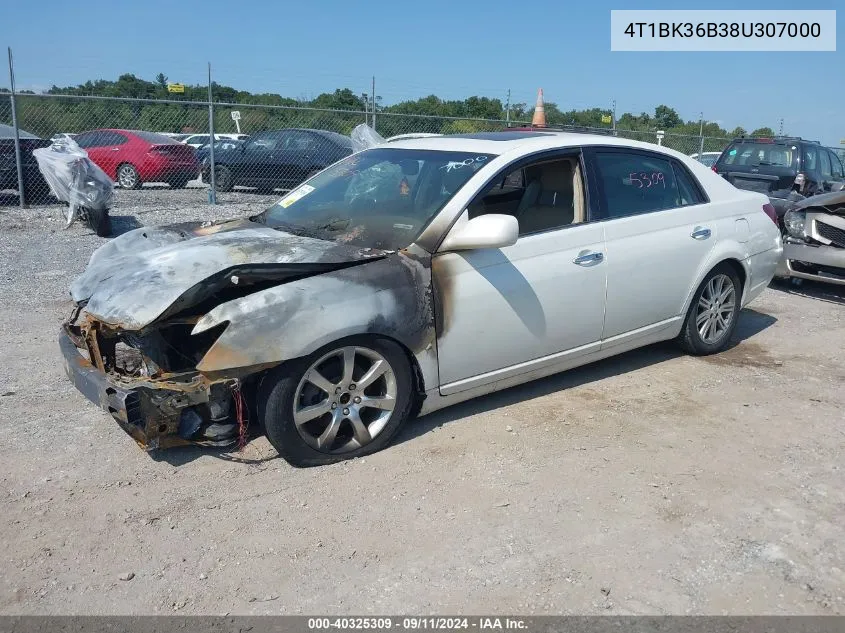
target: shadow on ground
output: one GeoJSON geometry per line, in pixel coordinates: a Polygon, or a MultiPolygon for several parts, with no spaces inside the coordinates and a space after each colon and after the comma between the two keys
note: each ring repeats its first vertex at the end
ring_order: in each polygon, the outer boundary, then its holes
{"type": "MultiPolygon", "coordinates": [[[[407,424],[394,441],[394,445],[410,441],[436,428],[465,417],[545,396],[552,393],[634,371],[678,357],[683,353],[670,341],[631,351],[617,356],[484,396],[440,410],[407,424]]],[[[226,461],[249,464],[259,464],[276,458],[276,455],[255,459],[241,456],[236,448],[214,449],[194,446],[169,449],[151,453],[152,458],[178,467],[204,456],[211,456],[226,461]]],[[[745,309],[741,313],[734,336],[726,354],[757,334],[771,326],[777,321],[776,317],[751,309],[745,309]]],[[[254,425],[251,429],[250,440],[262,434],[254,425]]]]}
{"type": "MultiPolygon", "coordinates": [[[[580,367],[484,396],[437,411],[407,425],[393,443],[397,444],[412,440],[419,436],[445,424],[470,416],[527,401],[567,389],[584,385],[658,364],[682,355],[682,351],[672,342],[664,342],[634,350],[580,367]]],[[[778,320],[773,316],[750,309],[746,309],[741,312],[735,333],[725,353],[774,324],[778,320]]]]}
{"type": "Polygon", "coordinates": [[[111,237],[116,237],[134,229],[144,226],[139,222],[135,216],[127,215],[111,215],[112,232],[111,237]]]}

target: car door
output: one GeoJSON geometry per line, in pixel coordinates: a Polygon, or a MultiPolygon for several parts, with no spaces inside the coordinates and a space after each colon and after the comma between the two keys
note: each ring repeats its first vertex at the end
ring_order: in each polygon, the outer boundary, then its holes
{"type": "Polygon", "coordinates": [[[285,186],[293,186],[305,180],[310,170],[312,156],[317,152],[317,140],[311,133],[297,130],[291,130],[283,134],[270,156],[273,170],[273,184],[280,187],[285,186]]]}
{"type": "Polygon", "coordinates": [[[95,130],[78,135],[75,140],[80,147],[86,151],[90,159],[108,175],[112,179],[116,179],[116,173],[114,169],[109,170],[109,165],[114,164],[109,153],[107,145],[109,138],[109,132],[101,130],[95,130]]]}
{"type": "Polygon", "coordinates": [[[253,136],[244,146],[241,152],[236,154],[237,160],[233,161],[232,168],[233,174],[237,183],[249,186],[260,185],[271,178],[272,171],[271,158],[272,151],[277,147],[279,132],[269,132],[253,136]]]}
{"type": "Polygon", "coordinates": [[[99,145],[98,149],[100,156],[99,166],[111,177],[116,179],[117,167],[124,162],[132,162],[137,168],[140,162],[139,157],[132,152],[125,151],[131,147],[127,144],[129,139],[125,135],[115,132],[103,132],[98,140],[99,145]]]}
{"type": "Polygon", "coordinates": [[[520,236],[514,245],[498,249],[436,253],[432,263],[441,392],[446,395],[526,372],[552,362],[561,362],[561,356],[577,357],[598,349],[603,324],[606,276],[601,224],[589,223],[589,207],[584,191],[580,153],[559,157],[570,164],[569,186],[565,172],[555,183],[525,186],[523,199],[532,198],[538,204],[526,205],[519,199],[509,208],[491,187],[501,187],[501,181],[520,182],[513,174],[524,168],[525,164],[513,165],[495,177],[469,206],[466,217],[489,212],[489,203],[497,213],[515,214],[520,224],[520,236]],[[577,211],[567,212],[564,208],[557,220],[555,201],[568,198],[577,211]],[[541,214],[531,215],[532,209],[541,209],[541,214]]]}
{"type": "Polygon", "coordinates": [[[682,309],[716,241],[717,223],[700,185],[682,164],[664,154],[631,149],[597,148],[588,153],[588,162],[597,188],[598,214],[602,221],[606,246],[607,297],[603,334],[603,348],[648,334],[681,316],[682,309]]]}

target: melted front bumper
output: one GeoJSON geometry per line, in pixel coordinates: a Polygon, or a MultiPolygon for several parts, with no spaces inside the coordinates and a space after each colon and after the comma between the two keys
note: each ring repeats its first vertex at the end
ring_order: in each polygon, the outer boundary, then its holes
{"type": "Polygon", "coordinates": [[[183,445],[198,444],[219,446],[232,444],[231,440],[217,442],[188,440],[179,436],[179,426],[182,413],[185,409],[208,402],[208,388],[199,378],[177,382],[164,382],[158,385],[152,381],[142,380],[135,381],[131,384],[122,384],[113,380],[84,357],[67,331],[63,329],[59,336],[59,344],[64,360],[65,373],[81,394],[110,414],[125,432],[132,436],[141,447],[149,451],[183,445]]]}

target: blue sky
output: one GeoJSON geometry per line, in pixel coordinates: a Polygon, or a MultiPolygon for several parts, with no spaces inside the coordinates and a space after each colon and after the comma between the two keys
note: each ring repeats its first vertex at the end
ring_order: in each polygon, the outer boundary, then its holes
{"type": "MultiPolygon", "coordinates": [[[[163,71],[173,82],[204,83],[207,61],[212,63],[216,82],[244,89],[308,98],[337,87],[350,87],[358,93],[368,89],[371,75],[376,75],[377,92],[388,103],[434,94],[447,98],[461,98],[475,94],[504,99],[510,88],[513,101],[533,103],[538,86],[563,109],[609,106],[614,98],[619,113],[649,111],[662,102],[676,108],[684,119],[698,119],[699,112],[728,128],[767,125],[776,130],[782,117],[786,132],[836,145],[845,135],[845,48],[840,37],[837,52],[801,53],[610,53],[610,8],[638,8],[634,3],[531,1],[418,0],[414,2],[327,0],[290,1],[146,0],[139,2],[40,0],[5,3],[0,31],[0,44],[14,48],[18,88],[37,90],[99,78],[113,79],[127,71],[150,80],[163,71]]],[[[837,9],[837,31],[842,34],[845,5],[839,0],[812,0],[808,5],[780,0],[683,2],[643,1],[642,9],[837,9]]]]}

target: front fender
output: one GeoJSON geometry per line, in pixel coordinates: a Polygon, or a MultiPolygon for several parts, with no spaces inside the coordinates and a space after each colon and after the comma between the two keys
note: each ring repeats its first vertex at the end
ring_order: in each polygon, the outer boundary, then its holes
{"type": "Polygon", "coordinates": [[[222,333],[196,367],[204,373],[281,362],[305,356],[325,345],[344,337],[363,334],[375,334],[394,338],[418,356],[434,344],[434,321],[431,297],[430,259],[399,252],[382,259],[353,267],[293,281],[224,303],[207,313],[193,329],[195,334],[228,322],[222,333]]]}

